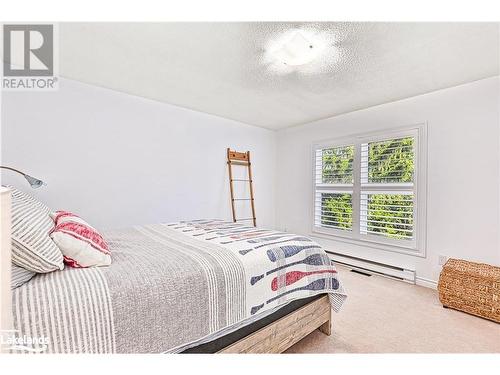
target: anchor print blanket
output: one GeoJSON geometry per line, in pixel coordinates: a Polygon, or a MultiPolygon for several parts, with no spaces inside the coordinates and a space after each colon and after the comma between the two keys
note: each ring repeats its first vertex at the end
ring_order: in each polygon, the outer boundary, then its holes
{"type": "Polygon", "coordinates": [[[308,237],[217,220],[196,220],[192,221],[151,225],[104,232],[113,260],[111,266],[84,269],[68,268],[62,271],[36,275],[32,280],[13,291],[14,320],[19,336],[35,334],[49,338],[44,348],[32,348],[43,352],[132,353],[177,352],[200,343],[212,340],[231,330],[257,320],[268,313],[294,300],[325,293],[329,294],[332,308],[338,312],[346,297],[335,268],[322,248],[308,237]]]}

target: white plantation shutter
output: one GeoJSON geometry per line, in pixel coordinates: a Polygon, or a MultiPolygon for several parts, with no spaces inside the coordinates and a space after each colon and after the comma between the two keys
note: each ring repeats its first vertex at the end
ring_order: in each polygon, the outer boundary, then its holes
{"type": "Polygon", "coordinates": [[[323,184],[331,184],[335,185],[342,184],[353,184],[353,165],[354,145],[346,145],[348,146],[333,147],[316,150],[316,183],[323,184]]]}
{"type": "MultiPolygon", "coordinates": [[[[314,216],[313,231],[352,239],[356,241],[367,241],[384,245],[413,250],[423,246],[422,235],[418,235],[417,230],[424,231],[423,227],[416,224],[422,220],[425,207],[417,207],[417,173],[419,142],[425,135],[425,131],[423,127],[383,134],[355,137],[340,144],[315,146],[314,157],[314,216]]],[[[418,205],[426,206],[423,199],[418,205]]]]}
{"type": "Polygon", "coordinates": [[[318,226],[332,228],[342,230],[352,230],[352,191],[347,191],[343,192],[339,191],[318,191],[316,194],[315,221],[318,226]],[[341,211],[336,209],[337,207],[341,208],[341,211]]]}
{"type": "Polygon", "coordinates": [[[394,183],[413,183],[413,166],[410,167],[405,163],[406,168],[398,164],[402,159],[406,160],[410,159],[414,162],[414,137],[406,137],[402,138],[392,139],[361,144],[361,184],[372,183],[381,183],[385,184],[394,183]],[[379,167],[385,174],[378,172],[379,167]]]}
{"type": "Polygon", "coordinates": [[[413,178],[414,166],[414,137],[405,137],[403,138],[395,138],[361,144],[361,181],[360,204],[360,233],[364,235],[372,235],[403,240],[412,240],[414,232],[413,224],[414,214],[414,196],[413,192],[414,188],[413,178]],[[370,192],[370,186],[377,186],[379,190],[370,192]]]}
{"type": "Polygon", "coordinates": [[[391,238],[410,240],[413,238],[413,194],[406,192],[391,192],[388,191],[384,193],[376,192],[364,192],[361,194],[360,215],[360,233],[384,236],[391,238]]]}
{"type": "Polygon", "coordinates": [[[352,230],[353,159],[354,153],[354,145],[346,145],[344,146],[333,147],[318,149],[315,153],[315,203],[314,214],[315,226],[337,230],[348,231],[352,230]]]}

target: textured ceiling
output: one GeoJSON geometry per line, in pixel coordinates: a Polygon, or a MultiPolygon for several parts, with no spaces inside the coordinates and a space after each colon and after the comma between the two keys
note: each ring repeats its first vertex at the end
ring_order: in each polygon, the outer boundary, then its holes
{"type": "Polygon", "coordinates": [[[61,23],[60,28],[60,71],[62,76],[88,83],[272,129],[283,128],[472,81],[499,74],[499,23],[244,23],[61,23]],[[303,66],[291,67],[275,62],[269,52],[274,43],[293,29],[305,30],[326,45],[316,60],[303,66]]]}

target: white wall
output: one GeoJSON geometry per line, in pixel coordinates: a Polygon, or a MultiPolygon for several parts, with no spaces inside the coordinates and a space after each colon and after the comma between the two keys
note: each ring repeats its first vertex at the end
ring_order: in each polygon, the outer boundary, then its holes
{"type": "Polygon", "coordinates": [[[311,235],[312,167],[311,145],[315,142],[370,131],[386,129],[425,122],[428,122],[428,184],[427,257],[423,258],[348,244],[332,240],[318,239],[329,250],[397,265],[415,268],[420,281],[437,280],[441,267],[437,265],[439,254],[500,265],[499,233],[500,229],[499,212],[499,88],[500,82],[498,76],[455,87],[326,119],[298,127],[278,131],[277,144],[277,226],[282,229],[311,235]]]}
{"type": "Polygon", "coordinates": [[[53,208],[70,210],[79,214],[97,227],[121,227],[140,224],[199,218],[230,218],[229,195],[226,160],[226,147],[252,152],[258,225],[274,226],[275,207],[274,198],[275,132],[242,124],[237,122],[64,79],[58,92],[4,92],[2,96],[1,151],[1,164],[16,167],[48,182],[47,186],[33,191],[25,181],[9,172],[2,172],[2,183],[11,183],[33,193],[53,208]]]}

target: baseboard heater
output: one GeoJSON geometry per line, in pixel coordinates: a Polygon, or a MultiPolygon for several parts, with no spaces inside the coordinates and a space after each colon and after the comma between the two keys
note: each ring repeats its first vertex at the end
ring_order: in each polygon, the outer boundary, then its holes
{"type": "Polygon", "coordinates": [[[336,263],[341,264],[358,271],[370,273],[392,278],[414,284],[416,283],[416,275],[415,270],[408,269],[400,267],[377,262],[367,260],[360,258],[350,256],[327,251],[330,258],[336,263]]]}

